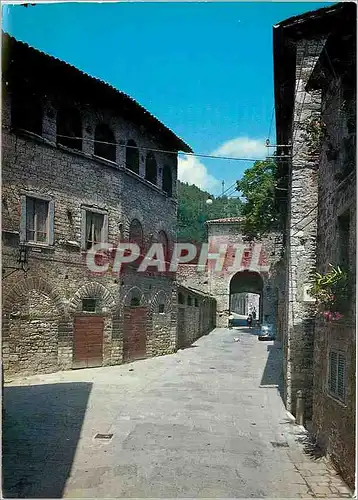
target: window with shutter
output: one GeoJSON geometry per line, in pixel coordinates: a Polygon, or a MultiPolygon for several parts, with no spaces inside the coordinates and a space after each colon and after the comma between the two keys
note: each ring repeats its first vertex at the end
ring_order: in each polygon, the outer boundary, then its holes
{"type": "Polygon", "coordinates": [[[345,383],[346,361],[345,354],[334,351],[331,351],[329,355],[329,362],[328,385],[328,390],[331,395],[336,398],[344,402],[345,400],[345,383]]]}
{"type": "Polygon", "coordinates": [[[339,354],[338,358],[337,377],[337,394],[339,398],[343,401],[344,401],[345,397],[345,359],[343,355],[339,354]]]}

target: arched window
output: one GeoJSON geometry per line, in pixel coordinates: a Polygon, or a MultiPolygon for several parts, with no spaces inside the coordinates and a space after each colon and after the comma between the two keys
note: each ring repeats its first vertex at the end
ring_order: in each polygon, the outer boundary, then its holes
{"type": "Polygon", "coordinates": [[[166,164],[163,169],[162,187],[163,191],[167,193],[170,198],[172,195],[172,172],[170,168],[166,164]]]}
{"type": "Polygon", "coordinates": [[[163,249],[164,256],[165,262],[168,262],[169,258],[169,245],[168,238],[165,232],[164,231],[160,231],[158,237],[158,242],[162,245],[163,249]]]}
{"type": "Polygon", "coordinates": [[[43,108],[39,97],[25,91],[25,93],[16,92],[13,95],[11,107],[11,117],[12,127],[31,132],[40,136],[42,135],[43,119],[43,108]]]}
{"type": "Polygon", "coordinates": [[[103,123],[101,123],[96,126],[95,133],[94,154],[99,157],[107,159],[114,162],[116,161],[116,151],[115,138],[113,133],[109,126],[103,123]]]}
{"type": "Polygon", "coordinates": [[[184,296],[180,291],[178,294],[178,303],[181,304],[185,304],[185,300],[184,296]]]}
{"type": "Polygon", "coordinates": [[[139,151],[136,144],[133,140],[129,140],[127,143],[126,152],[126,167],[132,171],[138,174],[139,174],[139,151]]]}
{"type": "Polygon", "coordinates": [[[146,158],[145,173],[145,179],[152,183],[152,184],[156,184],[157,182],[157,164],[154,155],[150,152],[149,152],[146,158]]]}
{"type": "Polygon", "coordinates": [[[58,111],[57,116],[57,143],[72,149],[82,150],[82,123],[80,114],[78,110],[73,108],[63,108],[58,111]]]}
{"type": "Polygon", "coordinates": [[[141,223],[136,219],[133,219],[130,225],[129,234],[129,242],[132,243],[136,243],[141,251],[143,248],[143,231],[141,223]]]}

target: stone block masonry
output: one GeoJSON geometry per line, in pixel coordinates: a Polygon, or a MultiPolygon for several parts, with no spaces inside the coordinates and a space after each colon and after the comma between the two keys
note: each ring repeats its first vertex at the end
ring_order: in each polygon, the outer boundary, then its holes
{"type": "Polygon", "coordinates": [[[302,392],[305,403],[304,422],[313,433],[317,444],[330,456],[348,484],[353,488],[356,476],[355,463],[355,347],[356,343],[355,322],[355,286],[344,300],[345,305],[335,306],[345,317],[337,322],[325,322],[317,313],[317,305],[308,292],[313,271],[326,274],[330,264],[339,265],[347,272],[352,281],[356,274],[356,185],[356,5],[352,3],[341,3],[283,21],[274,27],[275,88],[277,143],[286,146],[278,151],[278,155],[292,149],[292,158],[279,163],[281,188],[288,191],[286,228],[284,314],[281,320],[284,332],[283,345],[284,358],[285,402],[290,412],[295,414],[297,393],[302,392]]]}
{"type": "Polygon", "coordinates": [[[169,254],[176,239],[177,207],[177,150],[191,150],[170,131],[131,99],[69,66],[6,36],[11,56],[3,74],[2,152],[3,210],[2,224],[4,281],[3,286],[3,355],[5,374],[9,376],[48,372],[85,366],[118,364],[138,356],[153,356],[174,352],[177,342],[176,320],[177,290],[175,274],[138,272],[134,264],[116,275],[90,273],[86,265],[86,252],[89,242],[105,241],[115,246],[120,241],[138,241],[144,254],[154,241],[165,242],[169,254]],[[109,150],[103,149],[98,138],[99,130],[103,141],[104,129],[108,139],[116,144],[109,150]],[[152,153],[147,149],[173,151],[174,154],[152,153]],[[33,64],[41,68],[45,78],[32,70],[33,64]],[[141,312],[140,332],[136,331],[139,311],[141,312]],[[59,86],[55,75],[60,75],[64,85],[59,86]],[[62,126],[67,130],[64,138],[59,132],[62,126]],[[100,346],[99,351],[93,352],[92,343],[100,346]],[[21,115],[18,109],[32,110],[21,115]],[[122,109],[122,113],[115,113],[113,109],[122,109]],[[137,148],[129,148],[132,140],[137,148]],[[117,106],[119,99],[123,101],[123,106],[117,106]],[[95,85],[97,92],[89,91],[95,85]]]}
{"type": "MultiPolygon", "coordinates": [[[[216,269],[216,260],[210,258],[205,266],[200,266],[192,264],[181,264],[178,269],[178,280],[182,285],[208,293],[217,300],[217,315],[216,322],[218,327],[224,327],[228,325],[228,319],[230,308],[230,297],[238,293],[246,292],[259,294],[261,298],[261,304],[257,311],[257,318],[277,325],[277,318],[282,316],[278,298],[282,292],[283,282],[283,277],[280,265],[282,246],[280,235],[272,233],[261,241],[247,241],[242,233],[240,225],[240,219],[233,218],[208,221],[208,252],[213,255],[218,254],[221,245],[226,248],[223,264],[220,270],[216,269]]],[[[277,335],[281,337],[281,332],[277,335]]]]}
{"type": "Polygon", "coordinates": [[[199,291],[179,285],[178,288],[178,324],[177,349],[188,347],[200,337],[207,334],[216,327],[216,302],[215,298],[199,291]]]}
{"type": "Polygon", "coordinates": [[[321,56],[308,84],[312,91],[322,90],[322,122],[326,125],[318,171],[318,185],[319,189],[317,223],[317,262],[318,272],[325,273],[329,268],[329,263],[338,264],[348,272],[351,282],[350,292],[341,306],[342,319],[338,321],[328,322],[316,317],[314,343],[313,390],[313,413],[312,430],[318,442],[331,458],[346,481],[353,490],[355,481],[356,395],[356,298],[355,288],[356,266],[356,85],[356,54],[355,47],[356,27],[352,16],[352,23],[345,23],[344,32],[328,39],[325,46],[325,52],[331,60],[338,57],[334,54],[339,51],[340,65],[333,74],[326,57],[321,56]],[[322,82],[322,72],[326,76],[322,82]]]}

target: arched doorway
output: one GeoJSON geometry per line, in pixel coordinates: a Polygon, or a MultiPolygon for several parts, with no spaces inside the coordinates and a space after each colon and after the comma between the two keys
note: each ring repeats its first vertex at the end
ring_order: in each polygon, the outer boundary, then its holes
{"type": "Polygon", "coordinates": [[[255,311],[257,320],[262,321],[263,309],[263,280],[259,272],[245,270],[244,271],[240,271],[233,275],[230,281],[230,313],[234,313],[239,323],[240,317],[243,319],[250,313],[255,311]]]}

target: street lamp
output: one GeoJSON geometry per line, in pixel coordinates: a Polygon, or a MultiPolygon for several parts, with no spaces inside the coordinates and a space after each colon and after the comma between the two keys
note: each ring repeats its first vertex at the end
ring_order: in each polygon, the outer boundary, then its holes
{"type": "Polygon", "coordinates": [[[213,204],[213,200],[210,198],[209,198],[206,200],[206,204],[209,206],[213,204]]]}

